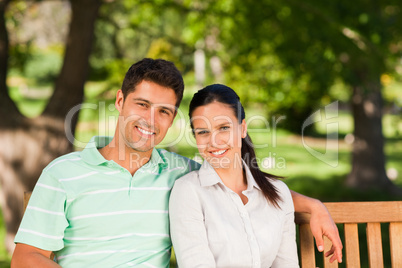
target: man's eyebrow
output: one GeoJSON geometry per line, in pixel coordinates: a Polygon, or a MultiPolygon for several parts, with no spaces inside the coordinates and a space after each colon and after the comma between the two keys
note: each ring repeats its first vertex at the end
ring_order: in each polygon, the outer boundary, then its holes
{"type": "Polygon", "coordinates": [[[140,98],[135,98],[132,100],[137,101],[141,101],[145,102],[149,104],[152,104],[149,100],[140,98]]]}
{"type": "MultiPolygon", "coordinates": [[[[172,113],[175,113],[177,109],[177,107],[175,106],[172,107],[174,108],[167,106],[162,105],[157,107],[168,110],[172,113]]],[[[155,104],[146,99],[140,98],[135,98],[132,100],[137,101],[141,101],[146,103],[150,105],[155,105],[155,104]]]]}
{"type": "Polygon", "coordinates": [[[160,108],[167,110],[168,110],[172,113],[174,114],[176,111],[177,109],[174,105],[174,108],[166,106],[160,106],[160,108]]]}

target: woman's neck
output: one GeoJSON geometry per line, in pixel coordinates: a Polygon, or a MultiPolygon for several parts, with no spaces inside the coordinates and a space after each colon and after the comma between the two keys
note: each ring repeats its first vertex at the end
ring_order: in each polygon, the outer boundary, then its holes
{"type": "Polygon", "coordinates": [[[221,179],[225,186],[226,186],[230,189],[236,193],[240,195],[243,191],[247,189],[247,182],[245,173],[243,172],[243,168],[242,164],[238,164],[240,165],[231,165],[230,167],[226,168],[219,168],[215,169],[215,170],[221,179]]]}

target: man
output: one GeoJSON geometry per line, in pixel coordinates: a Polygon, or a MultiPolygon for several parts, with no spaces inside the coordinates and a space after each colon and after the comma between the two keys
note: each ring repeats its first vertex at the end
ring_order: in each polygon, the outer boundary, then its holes
{"type": "MultiPolygon", "coordinates": [[[[15,240],[17,244],[12,259],[11,267],[82,267],[114,267],[129,266],[152,267],[169,267],[171,243],[169,233],[168,204],[170,192],[176,179],[193,170],[199,168],[199,164],[184,157],[154,147],[162,141],[173,122],[183,95],[184,85],[181,74],[171,62],[160,60],[144,59],[130,67],[126,75],[121,89],[117,92],[115,105],[120,114],[114,137],[94,137],[82,152],[74,152],[58,158],[49,164],[44,170],[36,185],[15,240]],[[49,258],[54,251],[57,263],[49,258]]],[[[341,245],[337,229],[324,205],[317,200],[292,192],[296,211],[308,212],[312,214],[312,230],[319,247],[323,245],[322,236],[326,235],[333,241],[335,246],[329,253],[335,259],[342,260],[341,245]]]]}

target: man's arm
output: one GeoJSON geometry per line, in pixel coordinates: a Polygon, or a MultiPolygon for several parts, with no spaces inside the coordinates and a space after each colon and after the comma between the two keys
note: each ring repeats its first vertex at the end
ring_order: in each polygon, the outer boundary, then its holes
{"type": "Polygon", "coordinates": [[[50,259],[51,253],[53,252],[40,249],[26,244],[18,243],[14,251],[11,262],[11,268],[29,267],[36,268],[34,267],[43,268],[61,267],[57,263],[50,259]]]}
{"type": "Polygon", "coordinates": [[[340,264],[342,261],[342,250],[343,246],[341,241],[339,235],[338,229],[326,207],[321,201],[305,196],[291,190],[295,211],[298,212],[305,212],[311,214],[310,226],[312,233],[315,238],[317,247],[321,253],[324,249],[323,236],[326,235],[332,243],[332,248],[324,254],[327,257],[332,255],[330,262],[337,260],[340,264]]]}

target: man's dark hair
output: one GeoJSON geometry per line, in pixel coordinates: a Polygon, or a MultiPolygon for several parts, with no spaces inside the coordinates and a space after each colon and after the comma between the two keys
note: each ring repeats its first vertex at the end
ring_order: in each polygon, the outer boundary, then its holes
{"type": "Polygon", "coordinates": [[[176,97],[176,107],[179,106],[183,96],[184,84],[182,76],[180,72],[172,62],[161,59],[156,59],[144,58],[144,59],[132,65],[129,69],[126,74],[121,88],[124,98],[131,92],[135,91],[135,87],[143,81],[153,82],[161,86],[174,90],[176,97]]]}

